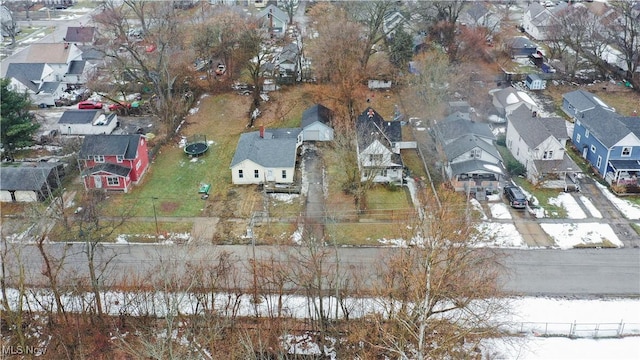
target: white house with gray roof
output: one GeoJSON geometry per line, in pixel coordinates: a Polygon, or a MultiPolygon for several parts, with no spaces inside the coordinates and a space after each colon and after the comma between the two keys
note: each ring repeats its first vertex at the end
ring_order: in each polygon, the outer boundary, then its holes
{"type": "Polygon", "coordinates": [[[294,183],[295,168],[298,148],[302,143],[301,128],[290,128],[266,129],[261,126],[260,130],[241,134],[236,150],[230,165],[233,184],[265,184],[269,183],[284,184],[290,184],[294,183]]]}
{"type": "Polygon", "coordinates": [[[58,121],[59,130],[62,135],[90,135],[111,134],[118,124],[117,114],[115,113],[106,114],[101,110],[66,110],[58,121]]]}
{"type": "Polygon", "coordinates": [[[566,191],[575,184],[575,174],[581,171],[577,165],[567,154],[565,150],[569,137],[566,120],[559,117],[536,117],[526,106],[522,105],[507,116],[506,145],[509,150],[518,161],[525,166],[528,180],[534,184],[549,180],[559,180],[566,183],[564,186],[566,191]]]}

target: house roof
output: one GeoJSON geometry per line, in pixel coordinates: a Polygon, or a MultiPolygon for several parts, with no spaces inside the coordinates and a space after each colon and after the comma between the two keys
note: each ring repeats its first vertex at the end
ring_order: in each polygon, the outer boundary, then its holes
{"type": "Polygon", "coordinates": [[[460,162],[450,164],[453,176],[462,174],[475,172],[482,171],[495,174],[500,175],[504,174],[502,167],[493,163],[488,162],[476,159],[460,162]]]}
{"type": "Polygon", "coordinates": [[[443,122],[453,121],[460,120],[464,120],[471,121],[470,113],[466,112],[456,111],[454,112],[443,119],[443,122]]]}
{"type": "Polygon", "coordinates": [[[610,148],[626,136],[632,133],[640,138],[640,124],[636,124],[640,121],[637,117],[623,117],[613,112],[600,108],[597,108],[583,112],[580,116],[579,120],[585,128],[605,146],[610,148]]]}
{"type": "Polygon", "coordinates": [[[442,144],[446,144],[465,135],[472,134],[482,138],[493,140],[495,140],[495,136],[492,132],[488,124],[484,123],[479,123],[463,119],[456,119],[458,120],[440,122],[435,125],[434,128],[437,138],[442,144]]]}
{"type": "Polygon", "coordinates": [[[526,37],[522,36],[518,36],[511,39],[510,44],[511,48],[518,49],[526,48],[527,49],[536,49],[537,47],[538,46],[526,37]]]}
{"type": "Polygon", "coordinates": [[[580,167],[565,153],[562,160],[534,160],[534,164],[539,173],[545,174],[550,173],[555,173],[567,171],[572,171],[577,172],[581,171],[580,167]]]}
{"type": "Polygon", "coordinates": [[[125,177],[129,175],[131,171],[131,168],[118,164],[108,163],[100,163],[93,167],[86,169],[82,171],[82,176],[86,176],[101,172],[105,172],[119,176],[125,177]]]}
{"type": "Polygon", "coordinates": [[[232,167],[246,160],[249,160],[266,168],[283,167],[294,167],[298,142],[297,138],[302,129],[299,128],[283,128],[279,129],[266,129],[264,132],[264,137],[260,137],[260,131],[257,131],[241,134],[236,150],[230,165],[232,167]]]}
{"type": "Polygon", "coordinates": [[[639,171],[640,169],[640,164],[638,160],[610,160],[609,163],[614,169],[614,170],[623,171],[623,170],[630,171],[639,171]]]}
{"type": "Polygon", "coordinates": [[[599,107],[611,111],[615,110],[603,101],[595,95],[585,90],[580,89],[567,93],[563,94],[563,99],[570,103],[578,112],[581,112],[599,107]]]}
{"type": "Polygon", "coordinates": [[[85,60],[101,60],[105,58],[104,52],[101,51],[97,49],[92,46],[83,46],[81,45],[77,47],[82,51],[82,59],[85,60]]]}
{"type": "Polygon", "coordinates": [[[276,18],[285,23],[288,23],[288,19],[289,19],[288,15],[282,10],[276,6],[272,4],[270,4],[257,14],[257,17],[261,19],[262,18],[267,18],[268,15],[271,14],[276,18]]]}
{"type": "Polygon", "coordinates": [[[302,115],[302,119],[301,123],[302,129],[316,122],[319,122],[326,125],[330,126],[332,117],[332,111],[326,107],[320,104],[315,104],[304,111],[302,115]]]}
{"type": "Polygon", "coordinates": [[[360,125],[369,123],[374,124],[378,131],[382,133],[391,143],[396,142],[402,141],[401,122],[399,121],[388,121],[384,120],[382,116],[373,109],[374,108],[369,107],[362,113],[358,116],[357,121],[357,126],[360,125]]]}
{"type": "Polygon", "coordinates": [[[49,93],[53,94],[62,84],[61,82],[45,82],[41,84],[39,91],[41,93],[49,93]]]}
{"type": "Polygon", "coordinates": [[[88,27],[82,26],[80,27],[67,27],[67,31],[64,40],[67,42],[75,43],[76,42],[85,43],[92,42],[94,37],[95,29],[94,27],[88,27]]]}
{"type": "Polygon", "coordinates": [[[9,78],[13,78],[23,84],[31,90],[37,93],[39,85],[35,82],[40,82],[44,70],[45,64],[43,63],[9,63],[5,77],[11,79],[9,78]]]}
{"type": "Polygon", "coordinates": [[[534,117],[531,111],[525,105],[521,105],[507,116],[508,120],[512,125],[525,143],[531,148],[535,148],[551,136],[559,140],[568,138],[568,134],[565,120],[558,117],[543,118],[539,117],[534,117]]]}
{"type": "Polygon", "coordinates": [[[53,169],[60,165],[59,163],[23,163],[18,166],[2,166],[0,169],[0,190],[21,191],[37,191],[42,190],[47,180],[53,169]]]}
{"type": "Polygon", "coordinates": [[[538,106],[535,102],[529,95],[510,86],[502,89],[495,89],[489,92],[496,98],[500,105],[506,108],[507,106],[516,104],[521,102],[525,102],[530,104],[534,106],[538,106]]]}
{"type": "Polygon", "coordinates": [[[297,44],[295,43],[291,43],[285,46],[284,46],[280,53],[278,54],[277,59],[278,63],[286,62],[290,62],[294,63],[297,61],[300,51],[297,44]]]}
{"type": "Polygon", "coordinates": [[[103,156],[122,156],[126,159],[131,160],[137,158],[138,144],[140,141],[141,135],[137,134],[129,134],[125,135],[86,135],[78,155],[79,159],[86,159],[90,156],[102,155],[103,156]]]}
{"type": "Polygon", "coordinates": [[[81,60],[73,60],[75,61],[71,61],[67,74],[75,74],[79,75],[83,73],[86,62],[87,61],[81,60]]]}
{"type": "Polygon", "coordinates": [[[116,113],[109,114],[105,114],[100,110],[97,109],[93,110],[84,109],[86,110],[69,110],[65,111],[57,123],[62,124],[85,124],[92,123],[97,120],[99,116],[104,115],[105,119],[105,124],[109,124],[115,117],[116,113]]]}
{"type": "Polygon", "coordinates": [[[55,63],[59,64],[66,63],[69,55],[70,49],[76,45],[71,44],[71,45],[63,43],[34,43],[29,46],[28,54],[25,62],[32,63],[55,63]]]}
{"type": "Polygon", "coordinates": [[[479,148],[490,154],[495,158],[500,160],[502,159],[499,153],[495,147],[473,134],[465,134],[459,138],[445,145],[443,149],[448,160],[452,160],[470,151],[475,148],[479,148]]]}

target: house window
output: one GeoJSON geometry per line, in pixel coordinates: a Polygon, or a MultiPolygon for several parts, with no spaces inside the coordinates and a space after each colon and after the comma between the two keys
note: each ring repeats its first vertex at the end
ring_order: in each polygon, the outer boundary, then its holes
{"type": "Polygon", "coordinates": [[[119,186],[120,184],[119,177],[107,177],[107,182],[108,186],[119,186]]]}
{"type": "Polygon", "coordinates": [[[580,133],[579,135],[578,133],[576,136],[576,143],[580,143],[581,137],[580,133]]]}
{"type": "Polygon", "coordinates": [[[623,157],[627,157],[631,156],[632,147],[623,147],[622,151],[622,155],[623,157]]]}
{"type": "Polygon", "coordinates": [[[238,171],[238,176],[241,180],[244,176],[243,171],[244,170],[240,169],[238,171]]]}
{"type": "Polygon", "coordinates": [[[481,156],[482,150],[480,149],[472,149],[470,153],[470,158],[480,158],[481,156]]]}
{"type": "Polygon", "coordinates": [[[602,158],[601,156],[598,156],[596,166],[598,168],[600,168],[601,164],[602,158]]]}
{"type": "Polygon", "coordinates": [[[552,159],[553,157],[553,151],[551,150],[547,150],[549,151],[544,151],[543,158],[544,159],[552,159]]]}
{"type": "Polygon", "coordinates": [[[259,178],[259,170],[257,169],[255,170],[254,171],[254,178],[259,178]]]}
{"type": "Polygon", "coordinates": [[[595,153],[596,151],[596,147],[593,145],[592,144],[590,149],[592,153],[595,153]]]}
{"type": "Polygon", "coordinates": [[[117,155],[116,158],[118,163],[122,163],[124,159],[125,158],[121,155],[117,155]]]}
{"type": "Polygon", "coordinates": [[[381,154],[370,154],[369,157],[369,161],[372,163],[381,163],[383,159],[383,155],[381,154]]]}
{"type": "Polygon", "coordinates": [[[590,133],[589,130],[585,130],[585,138],[589,138],[590,133]]]}
{"type": "Polygon", "coordinates": [[[287,177],[287,172],[286,170],[282,170],[282,179],[286,179],[287,177]]]}
{"type": "Polygon", "coordinates": [[[102,155],[95,155],[94,157],[94,161],[100,163],[104,163],[105,161],[104,156],[102,155]]]}

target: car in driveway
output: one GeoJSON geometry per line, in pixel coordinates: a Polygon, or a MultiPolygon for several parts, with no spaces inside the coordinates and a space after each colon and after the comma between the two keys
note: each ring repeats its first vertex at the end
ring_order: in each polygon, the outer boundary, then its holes
{"type": "Polygon", "coordinates": [[[78,109],[101,109],[103,108],[103,104],[100,102],[93,101],[87,100],[88,101],[83,101],[78,103],[78,109]]]}
{"type": "Polygon", "coordinates": [[[512,208],[523,209],[526,207],[527,203],[526,197],[519,187],[515,186],[505,186],[503,192],[509,203],[512,208]]]}
{"type": "Polygon", "coordinates": [[[130,103],[126,102],[127,103],[114,103],[109,105],[108,107],[109,111],[118,111],[126,109],[131,109],[132,105],[130,103]]]}

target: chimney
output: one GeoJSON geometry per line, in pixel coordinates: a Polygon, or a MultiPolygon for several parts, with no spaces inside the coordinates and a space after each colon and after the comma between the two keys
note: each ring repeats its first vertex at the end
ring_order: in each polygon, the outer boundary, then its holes
{"type": "Polygon", "coordinates": [[[264,125],[260,125],[260,134],[259,132],[260,138],[264,138],[264,132],[265,130],[264,125]]]}

